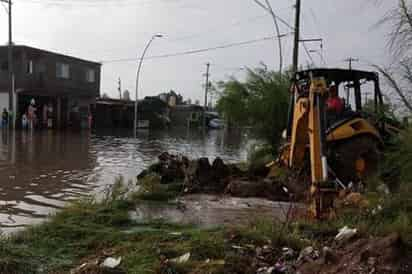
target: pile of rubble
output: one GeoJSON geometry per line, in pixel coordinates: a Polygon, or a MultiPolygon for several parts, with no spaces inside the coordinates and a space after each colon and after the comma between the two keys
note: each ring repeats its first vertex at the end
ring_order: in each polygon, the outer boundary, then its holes
{"type": "MultiPolygon", "coordinates": [[[[258,247],[252,245],[238,246],[232,246],[232,250],[242,257],[241,261],[245,263],[241,268],[246,269],[251,273],[262,274],[293,274],[297,273],[302,274],[337,274],[342,273],[371,274],[386,273],[384,274],[412,273],[412,267],[411,258],[404,255],[403,245],[398,234],[395,233],[383,238],[357,238],[353,232],[349,237],[337,237],[330,243],[332,247],[326,246],[319,249],[313,246],[309,246],[303,249],[299,252],[287,247],[285,247],[280,250],[271,246],[270,244],[258,247]]],[[[228,261],[226,273],[238,273],[239,269],[228,261]]]]}
{"type": "Polygon", "coordinates": [[[211,164],[208,158],[202,158],[191,160],[184,156],[170,154],[166,152],[157,157],[159,161],[146,170],[139,174],[138,179],[142,179],[149,174],[154,173],[160,176],[162,184],[168,184],[178,182],[183,182],[186,193],[226,194],[243,198],[256,197],[265,198],[278,201],[290,201],[305,192],[305,186],[299,186],[295,183],[290,183],[292,180],[280,180],[271,175],[270,169],[264,166],[260,167],[257,173],[256,169],[242,170],[234,164],[225,164],[222,159],[216,158],[211,164]]]}

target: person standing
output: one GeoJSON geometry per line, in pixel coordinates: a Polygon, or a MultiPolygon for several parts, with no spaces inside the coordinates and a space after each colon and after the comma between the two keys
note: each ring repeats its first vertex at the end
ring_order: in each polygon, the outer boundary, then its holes
{"type": "Polygon", "coordinates": [[[26,114],[25,112],[22,116],[22,127],[23,129],[27,129],[28,125],[28,119],[26,114]]]}
{"type": "Polygon", "coordinates": [[[53,107],[52,103],[49,103],[47,109],[47,125],[48,129],[52,129],[53,127],[53,107]]]}
{"type": "Polygon", "coordinates": [[[327,110],[332,112],[338,115],[342,113],[344,109],[344,103],[342,99],[338,96],[338,90],[336,85],[331,85],[330,89],[329,90],[329,96],[326,102],[327,108],[327,110]]]}
{"type": "Polygon", "coordinates": [[[32,99],[28,108],[28,125],[31,130],[33,130],[35,125],[36,115],[35,111],[36,113],[35,101],[36,100],[32,99]]]}
{"type": "Polygon", "coordinates": [[[45,104],[43,105],[42,116],[42,126],[45,130],[47,128],[48,124],[47,125],[48,119],[48,108],[47,104],[45,104]]]}
{"type": "Polygon", "coordinates": [[[4,108],[2,114],[2,128],[4,129],[8,128],[9,114],[6,108],[4,108]]]}

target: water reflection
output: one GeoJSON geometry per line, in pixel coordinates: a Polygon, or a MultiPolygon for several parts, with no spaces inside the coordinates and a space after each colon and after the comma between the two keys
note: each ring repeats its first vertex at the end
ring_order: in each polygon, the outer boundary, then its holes
{"type": "Polygon", "coordinates": [[[155,160],[157,155],[165,151],[187,154],[191,157],[220,157],[228,162],[245,160],[247,148],[252,142],[245,133],[238,133],[219,131],[212,131],[205,134],[198,131],[177,130],[158,132],[139,132],[137,140],[131,136],[131,132],[119,131],[106,131],[94,133],[84,132],[71,133],[46,131],[42,132],[9,132],[1,131],[0,154],[0,225],[4,228],[12,228],[40,221],[49,214],[62,207],[66,201],[72,200],[84,195],[100,193],[121,174],[126,180],[134,180],[136,175],[155,160]]]}

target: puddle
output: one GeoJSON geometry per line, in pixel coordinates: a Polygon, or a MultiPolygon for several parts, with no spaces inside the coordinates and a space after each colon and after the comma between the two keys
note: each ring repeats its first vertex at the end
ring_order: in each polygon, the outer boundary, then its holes
{"type": "Polygon", "coordinates": [[[143,202],[139,204],[135,211],[130,212],[130,217],[135,221],[143,223],[151,221],[164,220],[172,223],[197,225],[201,227],[207,228],[224,225],[226,226],[242,224],[247,224],[257,220],[257,218],[270,218],[281,221],[286,219],[287,215],[290,210],[303,210],[305,206],[298,204],[294,204],[282,202],[275,202],[263,199],[255,198],[239,198],[198,194],[200,195],[188,195],[178,200],[176,204],[165,204],[149,202],[143,202]]]}

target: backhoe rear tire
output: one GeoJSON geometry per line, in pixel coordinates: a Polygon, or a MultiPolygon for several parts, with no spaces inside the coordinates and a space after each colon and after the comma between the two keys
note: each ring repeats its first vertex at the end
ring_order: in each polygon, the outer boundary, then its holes
{"type": "Polygon", "coordinates": [[[337,177],[345,184],[348,185],[352,182],[357,189],[361,184],[365,184],[368,178],[372,177],[377,174],[380,160],[380,153],[378,148],[379,144],[375,137],[368,136],[357,136],[331,146],[332,151],[331,164],[331,169],[335,172],[337,177]]]}

